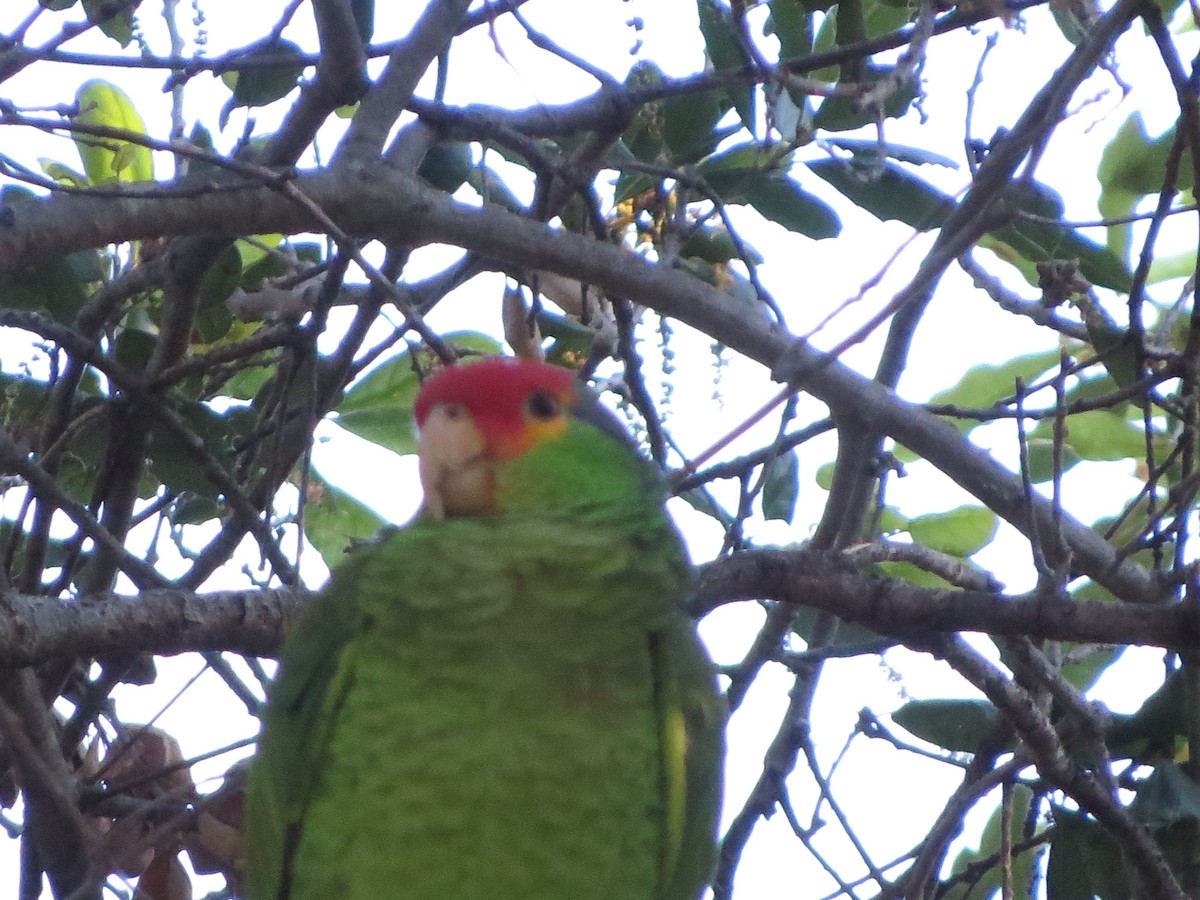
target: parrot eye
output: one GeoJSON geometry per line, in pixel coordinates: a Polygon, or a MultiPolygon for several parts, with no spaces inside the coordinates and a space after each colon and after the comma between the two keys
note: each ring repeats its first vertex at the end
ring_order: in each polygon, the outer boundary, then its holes
{"type": "Polygon", "coordinates": [[[557,397],[545,390],[536,390],[530,394],[526,401],[526,411],[530,418],[540,421],[547,421],[557,418],[561,413],[561,405],[557,397]]]}

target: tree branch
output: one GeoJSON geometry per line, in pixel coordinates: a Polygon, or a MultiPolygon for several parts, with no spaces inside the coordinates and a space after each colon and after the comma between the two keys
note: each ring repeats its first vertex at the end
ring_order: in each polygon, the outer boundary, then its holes
{"type": "MultiPolygon", "coordinates": [[[[1020,479],[966,439],[951,424],[906,401],[751,311],[730,302],[724,293],[680,271],[653,264],[628,251],[524,219],[495,206],[470,207],[382,164],[297,175],[296,186],[348,233],[416,246],[435,243],[455,245],[510,264],[555,271],[630,299],[716,337],[733,350],[772,368],[776,378],[801,385],[843,418],[858,419],[919,454],[1029,537],[1033,520],[1041,533],[1059,526],[1076,571],[1088,575],[1122,599],[1142,603],[1162,600],[1163,590],[1152,575],[1132,560],[1124,559],[1101,536],[1068,515],[1056,515],[1049,502],[1035,493],[1031,515],[1020,479]]],[[[170,189],[195,186],[177,183],[142,196],[98,199],[61,195],[0,210],[0,271],[9,271],[50,254],[142,238],[183,235],[203,230],[230,237],[248,233],[303,232],[319,227],[310,212],[270,186],[253,184],[240,191],[225,190],[205,196],[171,197],[170,189]]]]}
{"type": "Polygon", "coordinates": [[[10,593],[0,596],[0,659],[5,667],[31,666],[53,658],[65,656],[88,658],[136,652],[168,655],[190,651],[229,651],[258,656],[273,656],[309,594],[302,589],[287,588],[234,590],[197,594],[179,588],[159,588],[129,596],[104,591],[79,600],[65,600],[36,595],[10,593]]]}
{"type": "MultiPolygon", "coordinates": [[[[787,550],[751,550],[701,566],[691,612],[700,617],[720,605],[741,600],[768,599],[830,611],[885,634],[905,637],[932,632],[973,631],[1095,643],[1148,645],[1178,650],[1196,646],[1200,639],[1200,610],[1187,603],[1140,604],[1001,595],[987,591],[921,588],[903,581],[859,573],[831,554],[795,547],[787,550]]],[[[0,662],[9,667],[34,665],[59,656],[92,657],[137,651],[167,655],[190,651],[230,651],[259,656],[273,655],[309,593],[291,588],[230,590],[198,594],[179,588],[155,588],[132,596],[103,591],[75,601],[11,592],[0,596],[0,662]]]]}
{"type": "Polygon", "coordinates": [[[1177,649],[1194,648],[1200,640],[1200,609],[1182,601],[1151,604],[1111,602],[1030,595],[1008,596],[988,591],[923,588],[904,581],[860,573],[839,562],[837,555],[801,548],[749,550],[702,565],[692,605],[693,614],[704,615],[720,604],[741,600],[768,599],[826,610],[886,634],[903,637],[921,631],[959,632],[966,631],[1093,643],[1147,645],[1177,649]]]}

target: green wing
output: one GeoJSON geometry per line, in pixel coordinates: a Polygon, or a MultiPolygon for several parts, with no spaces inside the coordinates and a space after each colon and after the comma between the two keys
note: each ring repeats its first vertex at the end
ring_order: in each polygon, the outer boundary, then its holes
{"type": "Polygon", "coordinates": [[[293,852],[298,841],[304,814],[320,770],[317,761],[326,749],[342,703],[353,679],[355,663],[355,639],[364,625],[353,584],[358,567],[352,557],[325,590],[313,597],[288,638],[263,716],[263,725],[256,757],[248,778],[244,829],[245,851],[246,900],[280,900],[286,898],[293,852]]]}
{"type": "Polygon", "coordinates": [[[696,635],[692,623],[681,615],[665,630],[652,635],[651,648],[657,680],[656,695],[662,753],[662,788],[666,813],[667,839],[663,857],[661,900],[694,900],[710,879],[715,861],[714,835],[720,810],[726,707],[716,688],[713,666],[696,635]]]}

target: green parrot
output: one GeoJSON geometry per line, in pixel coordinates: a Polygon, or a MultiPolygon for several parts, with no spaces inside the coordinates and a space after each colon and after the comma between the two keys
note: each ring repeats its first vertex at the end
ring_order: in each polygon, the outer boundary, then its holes
{"type": "Polygon", "coordinates": [[[245,816],[245,898],[258,900],[696,900],[711,873],[721,789],[724,715],[713,668],[681,606],[691,576],[683,547],[663,508],[664,492],[655,470],[638,455],[619,421],[564,369],[527,360],[491,359],[444,369],[426,382],[415,405],[425,506],[414,522],[351,554],[304,613],[284,646],[248,781],[245,816]]]}

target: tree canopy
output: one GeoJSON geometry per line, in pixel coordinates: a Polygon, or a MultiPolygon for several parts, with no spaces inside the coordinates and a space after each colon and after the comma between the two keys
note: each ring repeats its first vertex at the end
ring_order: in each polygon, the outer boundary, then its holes
{"type": "Polygon", "coordinates": [[[1200,598],[1191,542],[1200,480],[1200,316],[1195,305],[1198,115],[1194,11],[1177,2],[1030,0],[727,0],[570,4],[517,0],[430,0],[398,10],[366,0],[239,4],[218,0],[25,0],[0,12],[0,347],[0,665],[0,822],[20,846],[14,896],[101,897],[105,892],[166,900],[237,886],[241,764],[220,739],[186,758],[170,728],[122,713],[127,698],[161,686],[163,658],[193,652],[226,688],[216,709],[182,687],[177,702],[196,723],[258,712],[269,658],[324,569],[383,525],[382,494],[411,493],[413,397],[430,370],[476,354],[517,353],[572,367],[619,406],[678,501],[671,508],[704,550],[691,610],[699,620],[734,606],[759,624],[723,671],[733,730],[773,729],[744,791],[730,792],[714,897],[758,896],[748,851],[777,814],[816,875],[779,887],[789,897],[1179,897],[1200,896],[1200,762],[1200,598]],[[866,745],[899,774],[911,759],[944,773],[919,815],[880,792],[868,804],[904,850],[867,842],[837,765],[866,745]],[[836,691],[837,666],[859,656],[904,671],[903,659],[935,660],[947,689],[877,712],[836,691]],[[1094,698],[1096,682],[1126,666],[1130,647],[1157,648],[1160,660],[1135,712],[1115,713],[1094,698]],[[810,727],[815,702],[830,694],[854,721],[840,753],[810,727]],[[767,673],[787,673],[775,722],[735,715],[767,673]],[[365,492],[347,480],[353,436],[388,461],[365,492]],[[1088,160],[1064,183],[1043,174],[1062,158],[1088,160]],[[915,392],[905,374],[933,368],[940,390],[915,392]],[[972,812],[987,822],[974,848],[960,840],[972,812]],[[225,775],[218,787],[195,776],[201,761],[225,775]]]}

